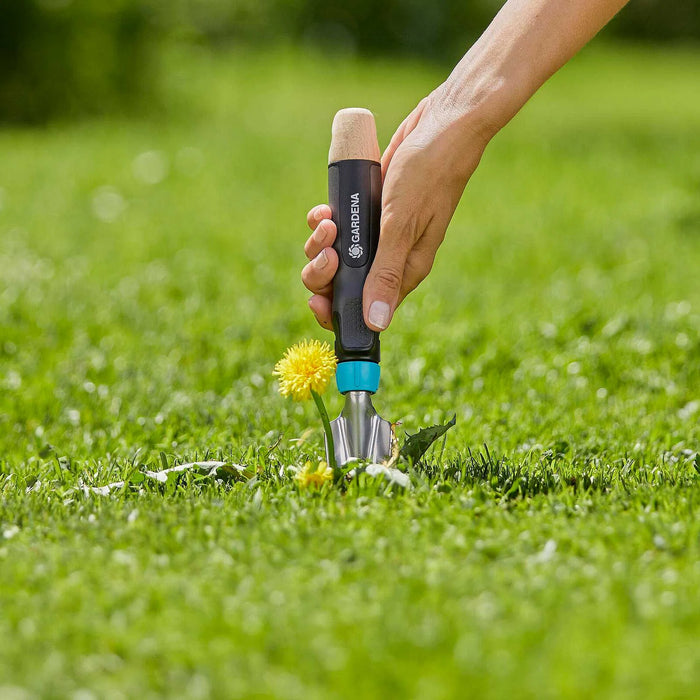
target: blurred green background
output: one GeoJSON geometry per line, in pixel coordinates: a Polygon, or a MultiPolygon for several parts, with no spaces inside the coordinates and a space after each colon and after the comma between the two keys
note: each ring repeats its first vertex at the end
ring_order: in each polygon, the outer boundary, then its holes
{"type": "MultiPolygon", "coordinates": [[[[417,0],[360,0],[350,3],[337,0],[172,0],[4,0],[0,5],[0,117],[1,121],[39,123],[55,117],[71,117],[92,113],[110,113],[162,106],[159,89],[163,70],[158,58],[162,45],[183,42],[212,48],[279,43],[299,43],[331,52],[407,55],[453,64],[488,23],[502,3],[498,0],[444,0],[434,3],[417,0]]],[[[610,37],[661,42],[676,41],[697,41],[700,36],[700,3],[681,0],[634,0],[604,32],[610,37]]]]}
{"type": "MultiPolygon", "coordinates": [[[[378,411],[410,433],[456,414],[457,424],[403,496],[363,480],[345,494],[299,492],[288,469],[321,457],[323,437],[312,407],[280,398],[270,371],[286,346],[306,336],[330,339],[308,312],[301,280],[306,210],[325,196],[331,119],[336,109],[357,104],[374,110],[382,146],[410,109],[442,79],[497,8],[487,1],[287,2],[0,0],[0,485],[0,700],[46,698],[407,698],[445,700],[464,696],[530,698],[693,698],[697,697],[700,566],[700,90],[697,2],[633,1],[596,42],[556,75],[489,146],[458,208],[430,278],[404,303],[382,341],[383,385],[375,400],[378,411]],[[95,494],[93,488],[206,456],[258,469],[256,479],[234,484],[187,478],[174,490],[145,485],[95,494]],[[474,470],[470,460],[485,444],[499,468],[474,470]]],[[[328,391],[328,411],[337,416],[342,397],[328,391]]]]}

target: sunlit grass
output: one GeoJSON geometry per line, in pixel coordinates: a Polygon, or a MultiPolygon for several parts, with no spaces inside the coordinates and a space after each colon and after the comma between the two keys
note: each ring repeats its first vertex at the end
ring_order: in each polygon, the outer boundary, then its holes
{"type": "MultiPolygon", "coordinates": [[[[700,425],[700,102],[698,53],[605,48],[585,53],[560,74],[489,147],[450,228],[432,275],[404,305],[383,340],[378,412],[409,432],[457,416],[457,424],[410,473],[410,490],[362,475],[341,495],[331,488],[301,493],[292,470],[322,458],[322,430],[312,405],[288,402],[278,395],[271,370],[285,348],[304,337],[330,338],[313,324],[300,280],[306,209],[325,198],[327,149],[332,115],[340,107],[359,105],[375,110],[383,145],[406,112],[446,74],[440,67],[342,59],[295,52],[165,55],[167,108],[137,122],[96,122],[0,132],[0,688],[20,686],[45,697],[90,690],[97,696],[306,697],[594,696],[691,696],[700,679],[696,662],[700,539],[698,488],[700,425]],[[172,473],[162,482],[142,474],[197,460],[221,461],[229,466],[172,473]],[[92,487],[126,481],[102,496],[92,487]]],[[[330,413],[339,411],[340,398],[328,392],[330,413]]]]}

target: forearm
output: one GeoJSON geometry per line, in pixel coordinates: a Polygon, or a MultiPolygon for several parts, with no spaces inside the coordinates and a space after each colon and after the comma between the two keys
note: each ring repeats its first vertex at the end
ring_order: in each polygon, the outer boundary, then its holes
{"type": "Polygon", "coordinates": [[[508,0],[486,30],[455,68],[443,86],[441,101],[444,110],[467,121],[471,129],[480,130],[488,139],[507,123],[543,83],[578,51],[626,4],[628,0],[508,0]]]}

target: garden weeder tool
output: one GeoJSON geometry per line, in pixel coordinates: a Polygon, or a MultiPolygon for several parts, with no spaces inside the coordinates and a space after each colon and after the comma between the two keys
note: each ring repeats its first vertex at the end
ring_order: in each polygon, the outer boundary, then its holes
{"type": "Polygon", "coordinates": [[[369,110],[356,108],[340,110],[333,119],[331,144],[329,154],[329,201],[337,231],[334,247],[338,255],[339,265],[333,283],[333,299],[332,314],[335,337],[335,351],[338,361],[336,376],[338,390],[346,397],[345,405],[339,417],[331,422],[337,464],[343,465],[354,459],[365,459],[380,462],[391,456],[392,428],[390,423],[377,415],[370,396],[378,390],[380,350],[379,334],[366,327],[363,315],[363,288],[377,249],[380,223],[382,182],[379,149],[374,118],[369,110]]]}

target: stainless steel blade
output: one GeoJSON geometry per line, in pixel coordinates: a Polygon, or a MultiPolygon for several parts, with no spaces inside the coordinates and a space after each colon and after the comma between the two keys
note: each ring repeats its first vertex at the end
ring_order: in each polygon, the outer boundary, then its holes
{"type": "MultiPolygon", "coordinates": [[[[392,430],[390,422],[381,418],[376,412],[371,401],[371,393],[363,391],[351,391],[345,394],[346,402],[340,416],[330,423],[334,441],[334,450],[337,464],[341,466],[353,460],[359,459],[381,462],[390,457],[392,445],[392,430]]],[[[326,451],[328,456],[328,445],[326,441],[326,451]]]]}

